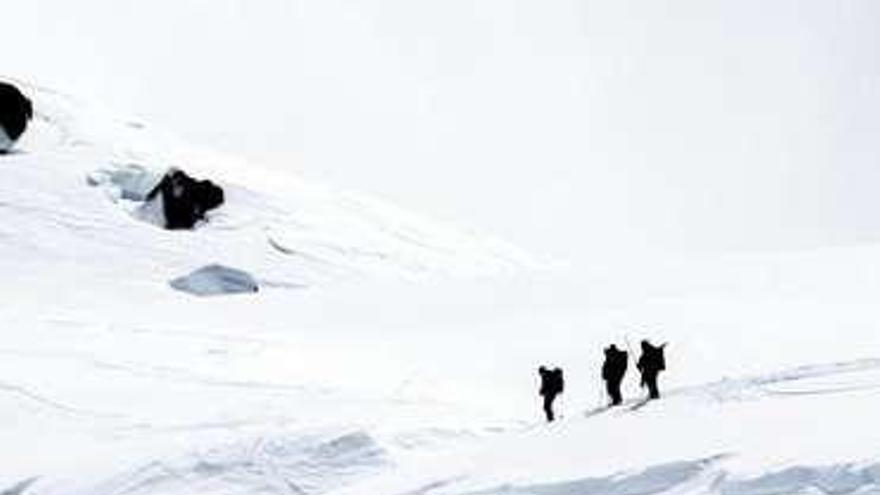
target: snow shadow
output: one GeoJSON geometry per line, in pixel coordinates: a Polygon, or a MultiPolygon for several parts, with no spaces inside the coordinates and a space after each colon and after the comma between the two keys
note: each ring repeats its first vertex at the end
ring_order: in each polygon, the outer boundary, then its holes
{"type": "Polygon", "coordinates": [[[0,495],[21,495],[32,485],[40,478],[36,477],[33,477],[21,481],[14,485],[2,491],[0,491],[0,495]]]}
{"type": "Polygon", "coordinates": [[[852,464],[844,464],[823,467],[813,467],[795,466],[780,471],[768,473],[752,479],[728,481],[722,484],[718,493],[725,495],[775,495],[808,493],[831,494],[880,494],[880,463],[860,467],[852,464]]]}
{"type": "Polygon", "coordinates": [[[259,291],[259,285],[255,278],[247,272],[217,264],[211,264],[198,269],[188,274],[170,281],[168,285],[177,290],[199,296],[209,296],[244,293],[255,293],[259,291]]]}
{"type": "Polygon", "coordinates": [[[150,201],[148,196],[161,182],[165,172],[150,169],[139,164],[114,164],[106,168],[98,169],[87,176],[87,183],[91,186],[101,188],[107,197],[136,219],[164,229],[165,221],[161,199],[150,201]]]}
{"type": "Polygon", "coordinates": [[[707,471],[708,468],[721,458],[720,456],[693,461],[680,461],[647,468],[641,472],[616,474],[608,477],[588,478],[562,482],[519,486],[507,485],[483,491],[469,493],[466,495],[647,495],[661,493],[694,480],[707,471]]]}
{"type": "MultiPolygon", "coordinates": [[[[654,495],[673,490],[677,493],[699,493],[729,495],[779,495],[812,494],[857,495],[880,494],[880,464],[839,464],[824,466],[793,466],[749,478],[737,478],[717,465],[724,456],[694,461],[683,461],[660,465],[633,474],[617,474],[603,478],[586,478],[577,480],[520,486],[506,485],[478,492],[469,492],[465,495],[654,495]]],[[[433,489],[426,486],[424,491],[417,491],[412,494],[427,495],[433,489]]]]}

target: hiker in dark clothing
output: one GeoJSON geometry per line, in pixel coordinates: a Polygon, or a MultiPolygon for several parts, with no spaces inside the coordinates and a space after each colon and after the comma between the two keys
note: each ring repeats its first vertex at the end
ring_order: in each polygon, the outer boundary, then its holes
{"type": "Polygon", "coordinates": [[[541,378],[541,383],[540,394],[543,398],[543,408],[548,422],[552,422],[555,418],[552,406],[557,395],[563,392],[564,386],[563,372],[559,367],[551,370],[541,365],[538,371],[541,378]]]}
{"type": "Polygon", "coordinates": [[[647,386],[650,399],[659,399],[659,394],[657,380],[659,372],[665,370],[665,364],[664,349],[666,344],[656,347],[650,344],[647,340],[642,340],[641,345],[642,353],[638,361],[637,366],[642,376],[641,387],[647,386]]]}
{"type": "Polygon", "coordinates": [[[602,377],[606,385],[606,390],[611,402],[612,406],[622,404],[622,396],[620,387],[628,365],[628,353],[619,349],[613,344],[604,349],[605,356],[605,360],[602,367],[602,377]]]}

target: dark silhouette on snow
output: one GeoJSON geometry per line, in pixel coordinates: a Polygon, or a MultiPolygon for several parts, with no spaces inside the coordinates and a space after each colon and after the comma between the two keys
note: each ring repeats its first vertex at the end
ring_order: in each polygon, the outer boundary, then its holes
{"type": "Polygon", "coordinates": [[[604,349],[605,359],[602,368],[602,377],[606,385],[606,390],[612,405],[618,405],[622,403],[622,396],[620,387],[628,366],[628,353],[619,349],[613,344],[604,349]]]}
{"type": "Polygon", "coordinates": [[[0,82],[0,154],[8,152],[23,133],[33,116],[32,102],[15,86],[4,82],[0,82]]]}
{"type": "Polygon", "coordinates": [[[220,187],[208,180],[195,180],[180,170],[170,170],[148,196],[149,201],[161,194],[166,225],[166,229],[191,229],[196,223],[204,218],[207,211],[221,205],[224,201],[224,192],[220,187]]]}
{"type": "Polygon", "coordinates": [[[665,370],[665,362],[664,349],[666,344],[656,347],[650,344],[647,340],[642,340],[641,345],[642,353],[638,361],[637,366],[641,374],[641,386],[648,388],[650,399],[657,399],[660,397],[657,383],[659,372],[665,370]]]}
{"type": "Polygon", "coordinates": [[[538,371],[541,378],[541,383],[540,394],[543,398],[543,408],[548,422],[552,422],[555,418],[553,410],[553,402],[558,395],[563,392],[564,386],[564,381],[562,369],[556,368],[551,370],[541,365],[538,371]]]}

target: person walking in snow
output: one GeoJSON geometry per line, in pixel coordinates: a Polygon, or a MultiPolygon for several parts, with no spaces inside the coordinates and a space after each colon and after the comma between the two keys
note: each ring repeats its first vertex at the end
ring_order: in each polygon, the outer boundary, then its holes
{"type": "Polygon", "coordinates": [[[618,405],[622,403],[621,384],[627,369],[628,363],[628,353],[619,349],[613,344],[604,349],[605,359],[602,368],[602,377],[606,385],[606,390],[612,406],[618,405]]]}
{"type": "Polygon", "coordinates": [[[541,380],[540,394],[543,398],[543,409],[548,422],[552,422],[555,418],[553,410],[553,402],[557,396],[563,392],[564,386],[564,381],[562,369],[560,368],[549,369],[541,365],[538,370],[541,380]]]}
{"type": "Polygon", "coordinates": [[[650,399],[659,399],[659,394],[657,380],[659,372],[665,370],[665,364],[664,349],[666,344],[657,347],[650,344],[647,340],[642,340],[641,345],[642,353],[637,363],[637,367],[641,374],[641,386],[648,388],[650,399]]]}

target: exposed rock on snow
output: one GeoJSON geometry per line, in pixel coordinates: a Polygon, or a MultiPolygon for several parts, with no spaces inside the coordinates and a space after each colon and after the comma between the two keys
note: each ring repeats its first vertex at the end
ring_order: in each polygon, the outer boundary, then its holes
{"type": "Polygon", "coordinates": [[[171,281],[170,286],[178,290],[200,296],[205,296],[242,293],[253,293],[259,291],[259,286],[256,280],[248,272],[216,264],[212,264],[198,269],[189,274],[171,281]]]}
{"type": "Polygon", "coordinates": [[[166,173],[156,188],[148,194],[147,199],[151,200],[161,196],[165,221],[165,227],[169,229],[192,229],[197,222],[204,219],[207,211],[218,207],[224,202],[224,190],[209,180],[198,180],[194,179],[181,170],[173,169],[166,173]]]}
{"type": "Polygon", "coordinates": [[[133,202],[128,209],[136,218],[171,230],[192,228],[205,217],[206,212],[219,206],[224,202],[224,190],[209,180],[195,180],[180,169],[171,169],[163,173],[157,172],[139,164],[127,164],[92,172],[87,179],[90,185],[105,187],[110,197],[116,202],[133,202]]]}
{"type": "Polygon", "coordinates": [[[33,116],[32,102],[16,87],[8,83],[0,82],[0,153],[8,152],[25,130],[29,121],[33,116]]]}

